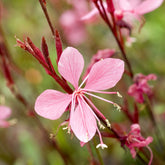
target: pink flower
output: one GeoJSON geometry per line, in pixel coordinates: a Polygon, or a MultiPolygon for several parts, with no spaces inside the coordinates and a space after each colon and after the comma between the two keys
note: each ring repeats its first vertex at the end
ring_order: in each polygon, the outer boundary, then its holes
{"type": "Polygon", "coordinates": [[[131,126],[131,130],[128,135],[127,138],[125,145],[129,148],[133,158],[137,157],[136,156],[136,152],[135,148],[139,148],[139,149],[143,147],[147,147],[150,152],[151,155],[150,160],[148,164],[150,165],[152,163],[153,155],[152,150],[148,146],[153,140],[152,136],[151,138],[150,136],[145,139],[146,138],[142,137],[140,131],[141,131],[140,128],[139,124],[132,124],[131,126]]]}
{"type": "Polygon", "coordinates": [[[11,113],[11,109],[9,107],[3,106],[1,104],[0,109],[0,127],[5,128],[10,126],[10,123],[7,121],[5,120],[10,117],[11,113]]]}
{"type": "Polygon", "coordinates": [[[152,74],[150,74],[147,76],[146,76],[142,74],[137,74],[134,79],[134,81],[135,83],[129,87],[128,92],[129,95],[133,97],[135,97],[133,98],[137,101],[135,102],[142,103],[144,102],[143,94],[145,94],[150,97],[152,96],[152,87],[148,85],[148,81],[151,80],[155,80],[157,79],[156,75],[152,74]]]}
{"type": "Polygon", "coordinates": [[[163,2],[163,0],[132,0],[134,1],[130,0],[114,0],[115,12],[116,17],[120,19],[128,14],[130,14],[134,16],[139,19],[138,17],[145,14],[150,12],[154,10],[160,6],[163,2]]]}
{"type": "Polygon", "coordinates": [[[60,18],[60,25],[62,26],[66,39],[70,44],[74,45],[78,45],[84,42],[85,39],[86,41],[87,35],[87,31],[86,33],[85,25],[80,19],[82,15],[86,14],[88,10],[87,3],[87,2],[83,0],[79,0],[78,4],[77,1],[78,0],[73,0],[67,3],[69,3],[73,6],[73,8],[72,10],[68,10],[63,13],[60,18]]]}
{"type": "MultiPolygon", "coordinates": [[[[152,11],[159,7],[163,2],[163,0],[112,0],[106,0],[106,2],[103,2],[103,6],[104,6],[106,12],[108,13],[108,12],[112,14],[113,13],[115,17],[116,25],[117,25],[122,28],[120,29],[124,29],[128,30],[127,35],[125,36],[125,35],[122,31],[122,35],[126,37],[126,41],[127,39],[126,44],[127,46],[131,46],[132,43],[135,42],[135,39],[130,37],[130,31],[134,26],[134,21],[137,20],[141,23],[140,24],[139,31],[140,29],[144,23],[144,18],[142,17],[143,15],[152,11]]],[[[99,12],[97,8],[95,7],[92,11],[84,15],[81,19],[83,21],[89,23],[93,22],[99,14],[99,12]]],[[[102,11],[102,8],[99,2],[98,5],[101,11],[102,11]]],[[[108,15],[111,23],[112,21],[111,16],[107,14],[107,17],[108,15]]]]}
{"type": "MultiPolygon", "coordinates": [[[[138,19],[139,21],[139,17],[156,9],[163,3],[163,0],[113,0],[113,4],[114,10],[113,8],[114,15],[115,13],[116,20],[120,20],[125,19],[126,23],[128,21],[128,17],[130,19],[133,19],[130,17],[134,17],[138,19]]],[[[95,7],[92,11],[83,17],[83,20],[89,20],[93,17],[99,13],[96,9],[95,7]]],[[[107,6],[107,3],[103,3],[105,8],[108,13],[109,11],[109,3],[107,6]]]]}
{"type": "Polygon", "coordinates": [[[106,121],[108,126],[110,126],[110,124],[104,116],[94,105],[86,95],[92,96],[117,106],[116,104],[89,92],[94,92],[112,94],[117,94],[117,92],[104,92],[100,90],[105,90],[114,87],[121,78],[124,70],[124,62],[119,59],[113,59],[109,58],[101,60],[93,65],[89,73],[80,85],[78,85],[79,79],[84,67],[84,61],[82,56],[78,50],[71,47],[67,47],[63,52],[59,60],[58,66],[58,70],[62,77],[64,78],[74,86],[74,93],[70,94],[63,93],[55,90],[47,90],[42,93],[37,99],[35,105],[35,111],[41,116],[53,120],[60,118],[62,114],[66,111],[67,107],[70,109],[70,114],[68,126],[68,130],[72,130],[77,138],[82,142],[85,143],[92,139],[96,132],[97,131],[99,135],[101,143],[97,147],[101,147],[103,148],[107,146],[102,142],[101,134],[98,129],[96,121],[97,119],[99,126],[103,127],[100,122],[98,116],[102,118],[106,121]],[[86,83],[84,88],[81,87],[85,85],[83,84],[86,83]]]}
{"type": "Polygon", "coordinates": [[[69,43],[74,45],[78,45],[82,43],[86,38],[87,37],[84,23],[81,20],[80,22],[80,17],[77,13],[76,11],[68,10],[69,11],[65,11],[60,18],[60,23],[62,27],[66,38],[69,43]]]}

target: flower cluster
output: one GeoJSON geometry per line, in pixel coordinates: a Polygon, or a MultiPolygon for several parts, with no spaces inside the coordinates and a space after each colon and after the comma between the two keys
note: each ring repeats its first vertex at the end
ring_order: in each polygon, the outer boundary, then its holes
{"type": "Polygon", "coordinates": [[[85,22],[93,22],[93,20],[96,20],[96,16],[100,14],[98,13],[104,13],[104,9],[105,10],[107,14],[106,17],[108,16],[110,20],[110,22],[113,22],[113,18],[115,22],[116,23],[114,24],[121,28],[120,29],[123,36],[125,36],[126,40],[126,45],[129,46],[134,42],[136,41],[136,39],[132,37],[130,37],[131,33],[132,30],[135,25],[134,21],[139,21],[140,23],[140,25],[139,30],[140,30],[144,23],[144,20],[143,15],[152,11],[158,8],[163,2],[163,0],[106,0],[106,2],[104,2],[96,0],[96,1],[93,2],[96,4],[97,8],[95,8],[87,14],[82,17],[81,20],[85,22]],[[111,16],[112,17],[109,17],[108,12],[111,16]]]}
{"type": "Polygon", "coordinates": [[[128,90],[128,94],[134,98],[136,102],[141,103],[145,102],[144,101],[144,99],[143,95],[145,94],[149,97],[153,96],[152,95],[152,88],[148,83],[148,81],[152,80],[156,80],[157,79],[156,75],[152,74],[150,74],[146,76],[142,74],[137,74],[134,79],[134,84],[130,86],[128,90]]]}
{"type": "Polygon", "coordinates": [[[137,157],[136,156],[136,152],[135,148],[138,148],[139,149],[143,147],[147,147],[150,152],[151,156],[150,155],[150,160],[148,165],[152,165],[151,164],[153,157],[152,151],[148,145],[153,141],[153,138],[151,137],[150,136],[145,139],[144,136],[143,138],[140,132],[141,130],[139,124],[132,124],[131,126],[131,130],[127,136],[127,139],[125,145],[129,148],[133,158],[137,157]]]}

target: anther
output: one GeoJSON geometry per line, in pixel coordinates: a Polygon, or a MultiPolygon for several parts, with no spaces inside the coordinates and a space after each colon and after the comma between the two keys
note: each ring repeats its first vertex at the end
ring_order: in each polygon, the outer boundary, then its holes
{"type": "Polygon", "coordinates": [[[102,143],[103,144],[99,144],[95,147],[97,148],[101,147],[102,149],[107,148],[109,147],[107,145],[102,143]]]}
{"type": "Polygon", "coordinates": [[[122,95],[118,92],[117,91],[117,96],[121,98],[122,98],[122,95]]]}
{"type": "Polygon", "coordinates": [[[100,129],[105,129],[105,128],[101,123],[99,120],[98,124],[100,129]]]}
{"type": "Polygon", "coordinates": [[[56,136],[52,133],[50,133],[49,138],[52,139],[56,136]]]}
{"type": "Polygon", "coordinates": [[[118,104],[114,103],[113,105],[116,109],[117,108],[118,111],[122,110],[121,109],[121,108],[118,104]]]}
{"type": "Polygon", "coordinates": [[[105,121],[107,125],[107,127],[111,128],[111,125],[108,119],[105,120],[105,121]]]}

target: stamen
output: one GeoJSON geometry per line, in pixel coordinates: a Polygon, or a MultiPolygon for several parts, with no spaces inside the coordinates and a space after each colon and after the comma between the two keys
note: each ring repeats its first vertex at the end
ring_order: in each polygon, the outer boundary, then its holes
{"type": "MultiPolygon", "coordinates": [[[[85,101],[81,95],[81,97],[82,101],[85,102],[95,117],[98,122],[98,124],[100,128],[101,129],[105,129],[105,128],[101,123],[97,116],[96,115],[93,111],[85,101]]],[[[101,114],[101,117],[102,115],[104,120],[104,117],[106,121],[106,119],[103,114],[99,111],[91,101],[84,95],[84,96],[95,110],[96,110],[97,113],[101,114]]]]}
{"type": "Polygon", "coordinates": [[[117,104],[115,103],[113,104],[115,108],[117,108],[118,111],[122,110],[121,109],[121,107],[117,104]]]}
{"type": "MultiPolygon", "coordinates": [[[[68,122],[69,121],[65,121],[63,122],[58,126],[56,131],[54,135],[55,136],[56,136],[61,126],[63,126],[67,124],[68,122]]],[[[62,128],[63,130],[68,129],[68,125],[67,127],[62,128]]]]}
{"type": "Polygon", "coordinates": [[[52,132],[51,134],[50,132],[49,137],[51,139],[55,138],[55,136],[52,132]]]}
{"type": "Polygon", "coordinates": [[[103,98],[90,93],[86,92],[83,92],[86,94],[94,97],[109,103],[114,104],[116,103],[113,102],[103,98]]]}
{"type": "Polygon", "coordinates": [[[65,130],[69,128],[68,127],[64,127],[61,129],[65,130]]]}
{"type": "Polygon", "coordinates": [[[79,90],[81,88],[88,78],[89,76],[89,74],[88,74],[83,81],[78,88],[79,90]]]}
{"type": "Polygon", "coordinates": [[[70,126],[68,126],[68,130],[67,133],[70,134],[71,130],[70,126]]]}
{"type": "Polygon", "coordinates": [[[100,128],[101,129],[105,129],[105,128],[101,123],[99,120],[98,124],[100,128]]]}
{"type": "Polygon", "coordinates": [[[95,147],[97,148],[101,147],[102,149],[107,148],[109,147],[105,144],[103,142],[100,131],[99,131],[97,127],[97,131],[99,135],[100,140],[100,144],[99,144],[95,147]]]}
{"type": "Polygon", "coordinates": [[[93,108],[94,108],[95,112],[95,113],[92,111],[94,114],[94,115],[99,122],[100,120],[98,118],[95,114],[96,112],[103,120],[107,119],[105,117],[97,108],[90,100],[91,99],[89,99],[84,95],[83,97],[87,98],[86,99],[93,108]]]}
{"type": "Polygon", "coordinates": [[[108,119],[105,120],[105,121],[107,125],[107,127],[111,128],[111,125],[108,119]]]}
{"type": "Polygon", "coordinates": [[[117,91],[117,96],[121,98],[122,98],[122,95],[118,92],[117,91]]]}
{"type": "Polygon", "coordinates": [[[86,89],[82,89],[82,91],[86,91],[98,93],[107,94],[118,94],[118,92],[113,92],[101,91],[88,89],[84,88],[86,89]]]}
{"type": "Polygon", "coordinates": [[[95,147],[97,148],[101,147],[102,149],[107,148],[109,147],[105,144],[99,144],[95,147]]]}

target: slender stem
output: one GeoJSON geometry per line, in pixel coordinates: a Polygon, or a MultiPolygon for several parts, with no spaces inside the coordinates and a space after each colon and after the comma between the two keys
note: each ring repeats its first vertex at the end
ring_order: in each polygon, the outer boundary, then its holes
{"type": "Polygon", "coordinates": [[[134,75],[131,65],[129,61],[125,52],[124,48],[120,42],[120,40],[116,37],[114,33],[113,33],[119,47],[121,51],[123,57],[127,65],[128,69],[129,70],[131,79],[133,79],[134,75]]]}
{"type": "MultiPolygon", "coordinates": [[[[118,46],[120,49],[125,62],[126,62],[128,69],[129,70],[131,79],[133,79],[134,73],[133,75],[133,71],[130,63],[125,52],[124,48],[120,42],[120,39],[118,37],[116,29],[117,28],[112,28],[112,26],[106,13],[105,9],[103,5],[102,0],[99,0],[102,8],[102,11],[101,10],[98,4],[97,5],[97,1],[95,4],[97,8],[98,9],[100,14],[102,18],[108,26],[114,37],[118,45],[118,46]],[[103,11],[103,14],[102,12],[103,11]]],[[[115,21],[114,15],[110,15],[112,16],[112,20],[115,21]]],[[[115,24],[117,23],[113,22],[114,26],[115,27],[116,25],[115,24]]]]}
{"type": "Polygon", "coordinates": [[[5,53],[7,59],[10,65],[14,70],[15,71],[20,74],[22,74],[22,73],[21,69],[17,66],[16,65],[15,63],[14,63],[9,50],[8,48],[8,44],[6,39],[5,34],[3,30],[1,22],[0,23],[0,46],[4,48],[3,49],[5,53]]]}
{"type": "Polygon", "coordinates": [[[52,24],[47,10],[46,6],[43,2],[42,0],[39,0],[39,2],[45,15],[47,21],[53,35],[54,36],[55,36],[55,32],[52,24]]]}
{"type": "Polygon", "coordinates": [[[154,126],[156,127],[157,124],[153,111],[150,101],[147,95],[144,95],[145,99],[145,104],[146,104],[149,115],[154,126]]]}
{"type": "Polygon", "coordinates": [[[90,155],[90,162],[91,160],[93,164],[95,161],[94,154],[93,156],[92,150],[89,142],[88,144],[87,142],[86,146],[88,151],[90,155]]]}
{"type": "MultiPolygon", "coordinates": [[[[99,161],[100,165],[104,165],[104,163],[101,155],[99,149],[97,149],[95,148],[96,153],[99,161]]],[[[93,140],[92,140],[94,144],[94,146],[96,146],[96,142],[94,137],[93,140]]]]}
{"type": "Polygon", "coordinates": [[[158,139],[159,145],[161,151],[164,149],[165,145],[162,135],[158,127],[158,125],[153,111],[152,106],[149,99],[147,95],[145,95],[145,103],[147,107],[147,110],[149,114],[151,120],[153,124],[155,129],[155,133],[158,139]]]}

